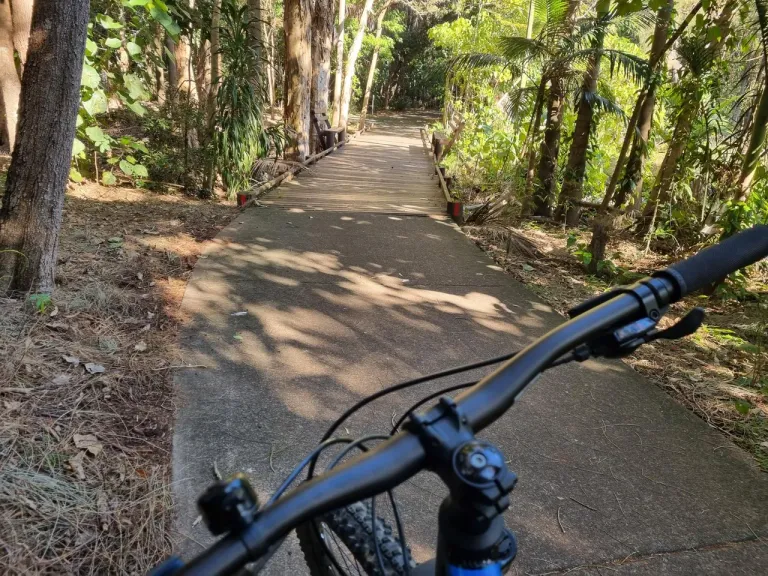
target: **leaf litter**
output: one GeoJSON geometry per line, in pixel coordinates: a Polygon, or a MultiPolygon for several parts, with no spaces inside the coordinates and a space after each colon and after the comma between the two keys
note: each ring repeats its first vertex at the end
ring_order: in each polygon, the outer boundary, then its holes
{"type": "Polygon", "coordinates": [[[191,270],[209,240],[239,212],[233,204],[213,203],[176,195],[159,195],[139,190],[108,188],[90,184],[73,188],[67,195],[53,304],[41,315],[24,305],[24,297],[0,296],[0,527],[14,539],[3,539],[0,573],[113,574],[143,574],[170,553],[170,426],[173,413],[171,366],[180,364],[174,344],[180,320],[179,305],[191,270]]]}

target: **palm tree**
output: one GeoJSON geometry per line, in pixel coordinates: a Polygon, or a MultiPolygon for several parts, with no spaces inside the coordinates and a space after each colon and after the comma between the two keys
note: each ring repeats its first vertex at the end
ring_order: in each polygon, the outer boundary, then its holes
{"type": "MultiPolygon", "coordinates": [[[[609,61],[611,71],[621,71],[630,78],[637,79],[644,77],[646,62],[642,59],[622,51],[602,48],[593,40],[619,19],[614,11],[601,18],[574,19],[574,14],[579,4],[578,0],[536,0],[535,20],[540,27],[535,37],[513,36],[499,38],[497,54],[467,54],[456,59],[453,66],[461,68],[480,68],[498,66],[511,70],[516,77],[524,68],[533,78],[538,70],[538,77],[533,87],[514,90],[508,99],[507,113],[513,116],[519,111],[516,105],[524,96],[535,94],[526,140],[528,168],[523,196],[525,202],[533,195],[533,206],[535,215],[551,216],[556,182],[556,171],[562,124],[562,117],[568,94],[576,93],[580,88],[584,69],[590,62],[609,61]],[[541,115],[546,106],[543,138],[540,146],[537,165],[536,145],[539,138],[541,115]]],[[[590,105],[612,112],[622,114],[621,110],[609,99],[591,90],[586,98],[590,105]]],[[[488,216],[497,215],[509,199],[509,194],[496,199],[486,212],[488,216]]]]}

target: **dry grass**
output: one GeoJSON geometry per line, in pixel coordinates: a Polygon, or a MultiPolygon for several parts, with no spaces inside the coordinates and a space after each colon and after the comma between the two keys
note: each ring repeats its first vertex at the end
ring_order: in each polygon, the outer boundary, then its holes
{"type": "MultiPolygon", "coordinates": [[[[691,296],[673,306],[662,321],[662,327],[670,326],[694,306],[702,306],[707,312],[705,324],[695,335],[679,341],[658,341],[642,347],[625,361],[636,370],[663,388],[679,401],[752,454],[763,470],[768,470],[768,277],[765,267],[751,278],[751,287],[759,296],[743,301],[691,296]]],[[[536,247],[539,257],[533,258],[529,246],[521,253],[513,242],[512,250],[507,254],[509,232],[504,226],[464,227],[465,233],[487,252],[515,278],[531,287],[541,298],[562,314],[576,304],[608,289],[611,284],[631,283],[635,279],[685,256],[683,251],[672,257],[645,251],[629,238],[619,239],[609,247],[608,254],[620,269],[614,277],[609,279],[587,275],[581,263],[567,247],[568,232],[559,227],[525,223],[517,231],[536,247]]],[[[583,230],[575,232],[579,242],[588,244],[589,232],[583,230]]]]}
{"type": "Polygon", "coordinates": [[[237,213],[232,205],[208,203],[179,196],[159,196],[142,191],[91,185],[74,189],[67,195],[57,278],[58,285],[52,303],[41,313],[22,296],[0,300],[0,574],[143,574],[170,551],[170,446],[173,411],[171,366],[179,363],[173,345],[179,319],[177,313],[188,275],[207,241],[237,213]]]}

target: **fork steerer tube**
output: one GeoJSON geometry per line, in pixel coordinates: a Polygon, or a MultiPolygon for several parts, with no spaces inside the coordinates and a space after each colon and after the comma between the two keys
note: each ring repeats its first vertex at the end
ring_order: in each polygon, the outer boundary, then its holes
{"type": "Polygon", "coordinates": [[[437,550],[436,575],[443,576],[466,570],[481,571],[489,569],[496,573],[509,564],[516,554],[517,546],[514,535],[505,528],[502,514],[509,506],[509,495],[517,480],[516,475],[507,469],[504,457],[498,449],[488,442],[476,439],[468,419],[451,399],[443,397],[437,409],[425,415],[413,415],[406,427],[418,437],[428,455],[427,467],[438,475],[449,488],[450,494],[441,505],[438,518],[439,533],[437,550]]]}

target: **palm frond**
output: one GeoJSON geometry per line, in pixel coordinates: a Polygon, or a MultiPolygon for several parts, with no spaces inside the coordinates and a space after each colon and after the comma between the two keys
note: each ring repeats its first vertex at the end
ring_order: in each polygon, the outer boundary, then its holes
{"type": "Polygon", "coordinates": [[[646,77],[648,73],[648,62],[643,58],[619,50],[609,49],[604,49],[600,51],[601,57],[608,60],[610,67],[610,74],[612,77],[614,73],[623,72],[624,76],[631,79],[637,83],[641,83],[646,77]]]}
{"type": "Polygon", "coordinates": [[[471,54],[463,54],[456,57],[450,62],[450,68],[456,70],[469,70],[499,66],[505,67],[509,66],[509,61],[505,58],[499,55],[483,53],[475,53],[471,54]]]}
{"type": "Polygon", "coordinates": [[[505,100],[503,104],[505,114],[506,114],[509,120],[514,120],[519,115],[523,108],[524,102],[528,97],[536,95],[538,88],[537,86],[528,86],[530,87],[518,88],[506,94],[505,100]]]}
{"type": "Polygon", "coordinates": [[[755,0],[755,5],[758,16],[758,23],[760,31],[764,62],[768,63],[768,0],[755,0]]]}
{"type": "Polygon", "coordinates": [[[688,34],[679,43],[677,50],[678,57],[683,64],[685,68],[697,77],[701,75],[709,69],[715,57],[715,51],[713,45],[704,37],[688,34]]]}
{"type": "Polygon", "coordinates": [[[534,0],[534,22],[553,23],[560,22],[564,19],[568,6],[568,0],[534,0]]]}
{"type": "Polygon", "coordinates": [[[622,108],[614,101],[599,94],[598,92],[586,91],[581,95],[593,110],[605,113],[613,114],[623,119],[626,124],[626,115],[622,108]]]}
{"type": "Polygon", "coordinates": [[[518,62],[526,60],[531,60],[550,55],[549,47],[538,39],[530,39],[519,36],[507,36],[499,39],[499,45],[500,51],[509,62],[518,62]]]}

